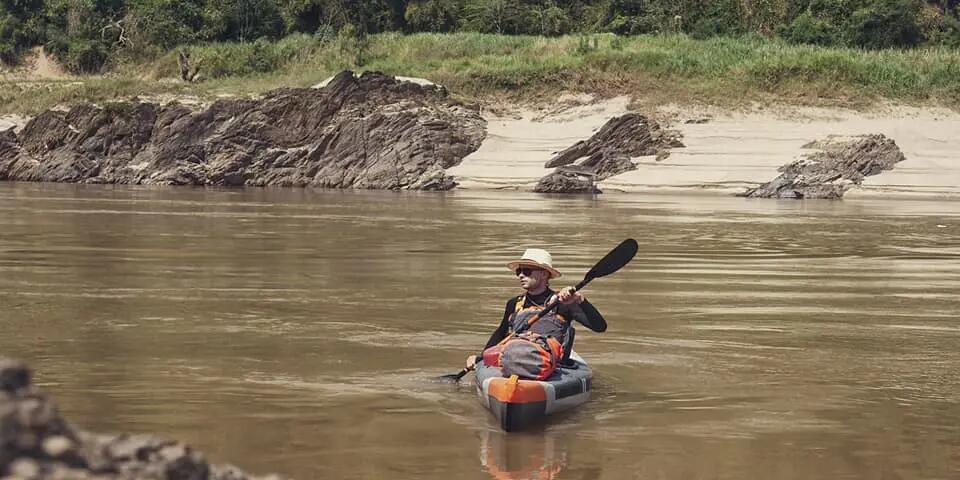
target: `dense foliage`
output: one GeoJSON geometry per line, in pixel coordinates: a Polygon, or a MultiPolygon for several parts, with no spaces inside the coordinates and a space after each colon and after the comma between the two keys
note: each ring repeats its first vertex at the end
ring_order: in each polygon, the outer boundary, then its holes
{"type": "Polygon", "coordinates": [[[294,33],[307,33],[321,40],[349,37],[361,47],[368,33],[390,32],[471,32],[552,36],[573,33],[611,32],[620,35],[655,33],[683,33],[695,38],[751,35],[777,36],[791,43],[859,47],[871,49],[915,46],[925,44],[960,46],[960,0],[479,0],[2,0],[0,7],[0,60],[14,64],[26,49],[42,44],[73,72],[100,72],[110,61],[155,55],[180,45],[210,42],[255,42],[260,39],[275,39],[294,33]]]}

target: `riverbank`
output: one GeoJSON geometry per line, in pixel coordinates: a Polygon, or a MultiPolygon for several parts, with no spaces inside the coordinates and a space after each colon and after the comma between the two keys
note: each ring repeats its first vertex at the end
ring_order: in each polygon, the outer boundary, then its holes
{"type": "MultiPolygon", "coordinates": [[[[781,166],[811,152],[805,145],[833,136],[882,134],[896,142],[906,158],[892,170],[865,179],[863,184],[849,191],[845,197],[912,196],[960,199],[960,164],[953,160],[960,147],[960,114],[945,108],[886,105],[863,111],[839,108],[774,106],[739,109],[673,104],[642,111],[681,135],[684,147],[671,149],[668,157],[632,157],[636,169],[597,183],[604,193],[694,193],[732,196],[776,177],[781,166]]],[[[530,192],[540,179],[554,170],[544,166],[557,152],[589,137],[612,118],[638,110],[626,95],[602,100],[589,95],[562,95],[548,106],[516,108],[502,104],[480,108],[487,125],[487,134],[479,149],[445,172],[458,183],[457,189],[502,189],[530,192]]],[[[22,127],[30,118],[18,115],[0,116],[0,130],[22,127]]]]}
{"type": "MultiPolygon", "coordinates": [[[[633,158],[636,170],[615,176],[597,185],[605,192],[648,193],[693,192],[726,195],[736,194],[776,177],[779,167],[811,151],[805,145],[832,136],[882,134],[894,140],[907,158],[892,170],[865,179],[863,184],[849,191],[846,196],[879,196],[900,195],[960,198],[960,164],[953,160],[960,146],[960,114],[945,108],[883,105],[862,112],[853,109],[779,106],[737,109],[703,106],[666,105],[647,112],[681,134],[685,147],[672,149],[668,157],[658,161],[654,156],[633,158]]],[[[465,158],[461,164],[448,170],[460,183],[458,188],[530,190],[550,170],[543,166],[556,152],[587,138],[611,118],[634,111],[627,97],[596,101],[589,98],[567,96],[549,108],[516,110],[508,113],[486,115],[488,136],[478,151],[465,158]]]]}
{"type": "MultiPolygon", "coordinates": [[[[868,178],[849,195],[919,195],[945,197],[960,196],[960,172],[950,157],[960,144],[953,134],[960,124],[955,107],[960,96],[960,52],[944,49],[867,51],[794,45],[762,38],[697,40],[681,35],[621,37],[610,35],[552,38],[463,34],[373,35],[363,68],[400,76],[424,78],[443,86],[453,100],[479,112],[487,123],[487,137],[478,150],[447,171],[465,190],[479,188],[529,190],[553,169],[543,167],[553,154],[589,137],[612,118],[629,112],[648,116],[680,134],[685,147],[672,149],[668,155],[631,158],[637,169],[602,181],[598,185],[605,193],[685,191],[736,194],[774,178],[779,168],[811,151],[803,146],[836,135],[883,134],[897,144],[907,159],[882,175],[868,178]]],[[[203,81],[178,82],[173,51],[146,63],[120,65],[109,75],[94,77],[51,76],[50,59],[37,63],[47,67],[21,71],[0,87],[0,130],[23,125],[37,111],[85,103],[104,105],[109,101],[134,99],[163,105],[174,100],[196,111],[222,99],[260,98],[264,92],[281,87],[318,85],[338,69],[352,64],[355,52],[343,46],[300,35],[257,45],[219,44],[185,47],[203,81]]]]}

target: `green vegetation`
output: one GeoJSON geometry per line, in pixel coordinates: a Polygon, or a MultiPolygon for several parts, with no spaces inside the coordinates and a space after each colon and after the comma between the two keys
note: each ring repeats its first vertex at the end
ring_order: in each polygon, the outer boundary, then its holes
{"type": "Polygon", "coordinates": [[[775,96],[791,102],[865,104],[881,97],[914,103],[924,102],[952,105],[960,104],[960,51],[944,47],[876,50],[798,45],[758,36],[720,37],[699,40],[683,34],[620,36],[611,34],[573,35],[552,38],[471,33],[435,34],[372,34],[363,47],[347,36],[322,39],[300,33],[275,41],[212,43],[183,48],[199,66],[202,81],[190,83],[168,81],[178,70],[176,52],[168,52],[147,63],[127,63],[109,77],[80,77],[81,81],[8,83],[0,85],[0,112],[34,112],[59,104],[80,101],[100,102],[133,96],[193,95],[209,101],[225,94],[256,94],[282,86],[310,86],[343,69],[376,70],[395,75],[429,78],[469,101],[492,95],[530,98],[563,90],[614,94],[627,93],[653,103],[700,101],[731,105],[775,96]],[[356,49],[364,48],[363,65],[358,65],[356,49]]]}
{"type": "Polygon", "coordinates": [[[645,34],[684,34],[699,39],[756,35],[784,40],[791,43],[874,49],[926,46],[960,47],[960,0],[375,0],[5,0],[0,3],[0,60],[15,64],[27,49],[42,45],[73,73],[97,73],[128,62],[153,58],[181,45],[229,42],[242,44],[274,41],[292,34],[305,34],[320,39],[350,38],[357,58],[362,61],[371,34],[432,32],[437,33],[466,32],[518,35],[554,36],[607,33],[629,36],[645,34]]]}

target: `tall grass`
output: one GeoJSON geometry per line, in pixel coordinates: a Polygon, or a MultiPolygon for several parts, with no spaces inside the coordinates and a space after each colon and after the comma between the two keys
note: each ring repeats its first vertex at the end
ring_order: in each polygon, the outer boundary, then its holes
{"type": "Polygon", "coordinates": [[[676,34],[617,37],[611,34],[551,38],[470,33],[405,35],[390,33],[371,36],[362,67],[355,65],[357,45],[336,38],[323,40],[306,35],[294,35],[275,42],[223,43],[184,47],[200,70],[203,81],[191,84],[171,83],[160,80],[177,76],[176,52],[167,53],[146,64],[125,65],[117,69],[114,80],[81,79],[84,86],[64,86],[40,92],[24,104],[5,86],[0,86],[0,111],[32,110],[73,99],[88,101],[137,93],[185,93],[211,97],[225,93],[246,95],[284,86],[309,86],[343,69],[376,70],[395,75],[423,77],[444,85],[455,94],[471,99],[488,95],[537,95],[568,91],[597,91],[610,94],[628,94],[660,102],[693,100],[721,104],[751,100],[813,98],[827,102],[840,99],[865,105],[882,98],[914,103],[927,102],[954,106],[960,104],[960,51],[943,47],[908,50],[865,51],[857,49],[794,45],[757,36],[740,38],[718,37],[702,40],[676,34]]]}

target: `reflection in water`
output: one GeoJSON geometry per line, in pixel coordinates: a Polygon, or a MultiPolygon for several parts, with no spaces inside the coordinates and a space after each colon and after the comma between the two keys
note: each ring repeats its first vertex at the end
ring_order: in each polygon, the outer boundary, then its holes
{"type": "Polygon", "coordinates": [[[482,431],[479,453],[481,464],[494,480],[553,480],[567,465],[567,455],[566,446],[557,433],[536,432],[513,434],[492,430],[482,431]]]}

